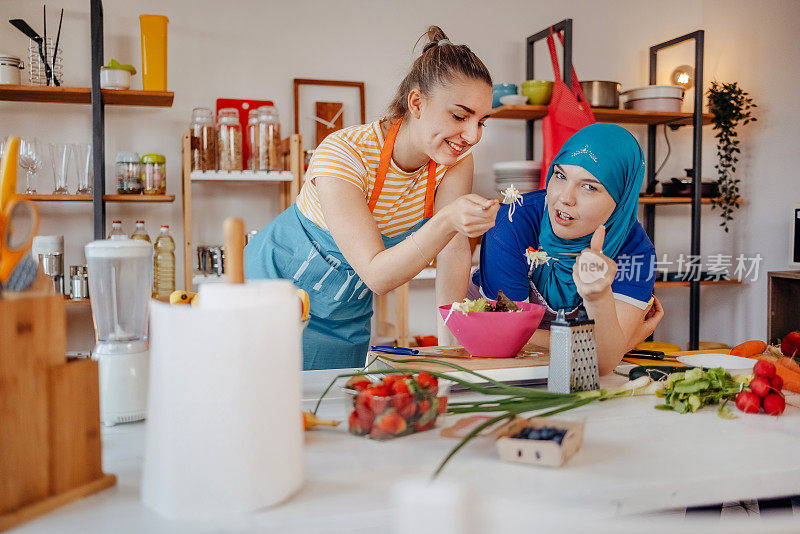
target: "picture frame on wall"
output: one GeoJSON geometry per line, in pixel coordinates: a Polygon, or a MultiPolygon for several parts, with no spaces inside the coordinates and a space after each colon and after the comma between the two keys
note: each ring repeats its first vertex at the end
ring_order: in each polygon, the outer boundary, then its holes
{"type": "Polygon", "coordinates": [[[293,79],[294,109],[294,132],[302,135],[304,150],[314,150],[326,136],[340,129],[366,123],[365,106],[365,82],[311,79],[293,79]]]}

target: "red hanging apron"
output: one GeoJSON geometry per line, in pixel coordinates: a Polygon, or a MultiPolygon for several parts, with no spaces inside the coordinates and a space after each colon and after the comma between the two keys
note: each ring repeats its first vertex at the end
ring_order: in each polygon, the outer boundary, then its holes
{"type": "MultiPolygon", "coordinates": [[[[551,28],[547,41],[554,70],[554,83],[552,95],[548,108],[548,114],[544,117],[542,126],[543,152],[540,188],[545,188],[549,169],[555,157],[564,143],[576,132],[584,127],[596,122],[590,106],[586,100],[573,67],[571,75],[572,89],[568,88],[562,79],[551,28]]],[[[559,37],[563,46],[563,35],[559,31],[559,37]]]]}

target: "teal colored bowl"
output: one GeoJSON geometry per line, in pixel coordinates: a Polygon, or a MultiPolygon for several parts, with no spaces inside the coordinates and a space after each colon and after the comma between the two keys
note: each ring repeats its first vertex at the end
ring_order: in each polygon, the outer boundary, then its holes
{"type": "Polygon", "coordinates": [[[544,80],[530,80],[523,82],[522,87],[521,94],[528,97],[529,103],[533,105],[545,105],[549,104],[552,96],[553,82],[544,80]]]}
{"type": "Polygon", "coordinates": [[[492,107],[496,108],[501,106],[500,98],[504,96],[509,95],[518,94],[518,89],[516,84],[510,83],[503,83],[499,84],[495,84],[493,87],[493,102],[492,107]]]}

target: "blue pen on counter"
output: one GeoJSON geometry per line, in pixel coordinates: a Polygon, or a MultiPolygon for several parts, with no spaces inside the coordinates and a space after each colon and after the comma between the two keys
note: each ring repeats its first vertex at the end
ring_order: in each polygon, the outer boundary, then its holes
{"type": "Polygon", "coordinates": [[[417,355],[419,352],[419,350],[404,347],[392,346],[371,346],[369,350],[376,352],[381,352],[389,354],[402,355],[417,355]]]}

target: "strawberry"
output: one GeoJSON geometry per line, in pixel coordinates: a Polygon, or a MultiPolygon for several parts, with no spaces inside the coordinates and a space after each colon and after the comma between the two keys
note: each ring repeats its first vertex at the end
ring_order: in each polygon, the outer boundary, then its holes
{"type": "Polygon", "coordinates": [[[397,408],[400,415],[409,423],[413,420],[417,418],[416,409],[418,408],[414,402],[410,402],[401,408],[397,408]]]}
{"type": "Polygon", "coordinates": [[[448,401],[446,396],[440,396],[439,398],[438,396],[439,404],[439,409],[438,413],[439,415],[443,414],[446,410],[448,401]]]}
{"type": "Polygon", "coordinates": [[[770,381],[765,378],[758,376],[760,377],[753,378],[749,384],[750,390],[760,398],[764,398],[770,392],[771,388],[770,381]]]}
{"type": "Polygon", "coordinates": [[[405,380],[397,380],[392,383],[391,388],[391,393],[394,395],[403,395],[403,394],[407,395],[411,393],[408,384],[405,380]]]}
{"type": "Polygon", "coordinates": [[[434,388],[438,387],[438,379],[426,371],[422,371],[416,377],[417,381],[422,388],[434,388]]]}
{"type": "Polygon", "coordinates": [[[358,435],[364,435],[370,432],[370,427],[363,425],[359,418],[357,411],[353,411],[350,415],[348,421],[349,432],[358,435]]]}
{"type": "Polygon", "coordinates": [[[362,376],[354,376],[349,379],[345,384],[344,388],[360,391],[372,385],[372,382],[366,376],[360,375],[362,376]]]}
{"type": "Polygon", "coordinates": [[[781,376],[776,374],[770,381],[770,385],[776,390],[774,391],[780,392],[783,388],[783,380],[781,376]]]}
{"type": "Polygon", "coordinates": [[[416,432],[419,432],[428,430],[434,427],[435,423],[435,419],[431,420],[424,424],[420,424],[419,422],[415,424],[414,428],[416,432]]]}
{"type": "Polygon", "coordinates": [[[374,437],[387,437],[399,435],[406,431],[408,427],[406,422],[396,411],[391,411],[377,419],[371,430],[370,435],[374,437]]]}
{"type": "Polygon", "coordinates": [[[390,389],[395,382],[406,379],[406,378],[410,378],[410,375],[402,374],[391,374],[383,377],[383,385],[387,386],[390,389]]]}
{"type": "Polygon", "coordinates": [[[390,404],[390,392],[386,386],[382,385],[368,387],[359,393],[359,397],[363,397],[363,404],[377,414],[383,413],[390,404]]]}
{"type": "Polygon", "coordinates": [[[398,393],[391,396],[391,403],[393,407],[399,411],[403,411],[402,410],[413,403],[413,396],[407,393],[398,393]]]}
{"type": "Polygon", "coordinates": [[[790,357],[800,356],[800,333],[796,332],[791,332],[785,336],[781,344],[781,350],[784,355],[790,357]]]}
{"type": "Polygon", "coordinates": [[[736,405],[742,412],[749,413],[758,413],[760,409],[761,400],[755,393],[748,391],[741,391],[736,398],[736,405]]]}
{"type": "Polygon", "coordinates": [[[774,377],[776,373],[776,369],[775,364],[769,361],[763,360],[758,360],[753,367],[753,371],[756,377],[762,377],[768,380],[774,377]]]}
{"type": "Polygon", "coordinates": [[[417,404],[417,414],[419,415],[423,415],[429,411],[430,407],[430,401],[427,399],[421,399],[417,404]]]}
{"type": "Polygon", "coordinates": [[[784,412],[786,404],[785,399],[782,395],[775,393],[769,393],[763,400],[764,412],[769,415],[773,415],[777,416],[780,415],[784,412]]]}

